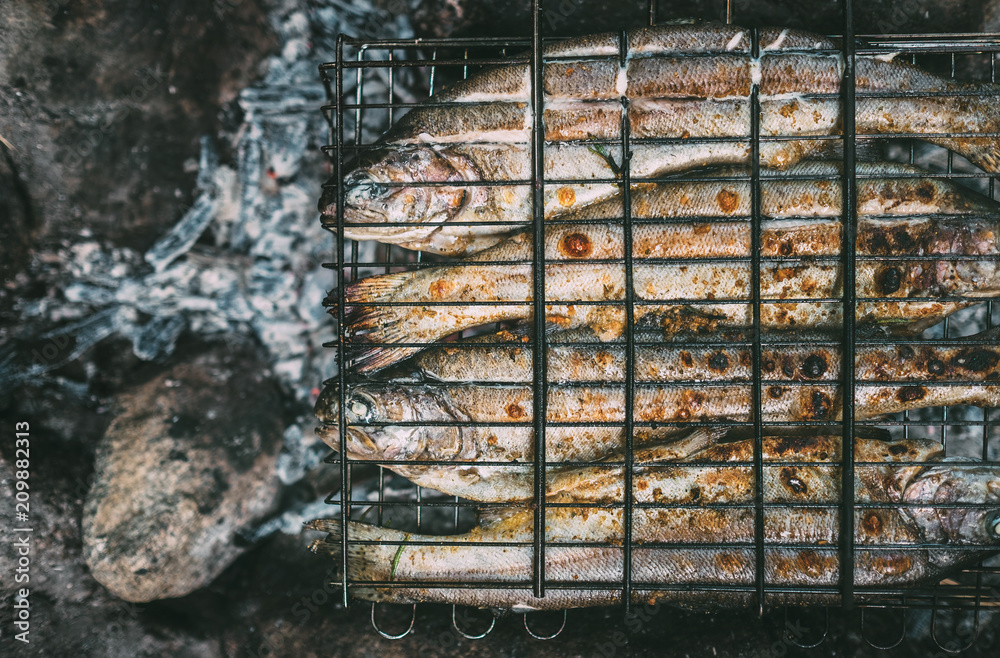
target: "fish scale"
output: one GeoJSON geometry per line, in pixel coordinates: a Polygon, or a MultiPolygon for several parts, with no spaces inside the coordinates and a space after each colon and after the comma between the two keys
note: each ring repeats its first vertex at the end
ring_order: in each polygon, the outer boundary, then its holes
{"type": "MultiPolygon", "coordinates": [[[[902,382],[928,383],[1000,380],[1000,329],[994,329],[944,346],[931,340],[915,345],[860,345],[856,347],[855,377],[860,382],[902,382]]],[[[483,335],[427,350],[416,357],[412,366],[421,377],[442,382],[511,382],[530,383],[534,379],[532,347],[528,343],[528,332],[522,329],[483,335]]],[[[743,347],[654,344],[637,344],[635,348],[634,382],[678,381],[751,381],[751,349],[743,347]]],[[[587,339],[578,333],[550,335],[546,371],[550,382],[620,382],[624,380],[624,347],[619,344],[552,344],[587,339]]],[[[766,381],[840,381],[840,348],[813,344],[771,347],[765,341],[761,348],[762,375],[766,381]]],[[[832,339],[821,335],[798,336],[798,340],[810,343],[832,339]]],[[[651,338],[639,335],[637,342],[651,338]]]]}

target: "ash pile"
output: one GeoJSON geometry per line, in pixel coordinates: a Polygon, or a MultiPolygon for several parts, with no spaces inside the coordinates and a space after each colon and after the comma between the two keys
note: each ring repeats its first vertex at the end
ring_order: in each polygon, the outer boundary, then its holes
{"type": "MultiPolygon", "coordinates": [[[[29,421],[49,448],[36,447],[37,479],[61,494],[35,507],[53,535],[39,544],[39,592],[53,591],[51,613],[40,608],[38,626],[54,628],[48,649],[58,654],[122,611],[112,601],[143,602],[184,597],[212,582],[239,557],[278,531],[294,535],[300,558],[309,558],[299,535],[302,521],[316,516],[333,484],[321,461],[330,451],[315,435],[312,407],[322,381],[336,373],[335,352],[321,346],[334,337],[322,300],[335,280],[323,264],[333,258],[334,238],[319,225],[316,203],[331,168],[321,150],[329,129],[320,109],[326,100],[317,65],[334,58],[338,33],[369,38],[412,38],[407,2],[330,1],[307,3],[215,3],[207,10],[214,23],[260,21],[262,60],[244,77],[257,78],[220,110],[222,129],[200,137],[200,153],[176,165],[178,179],[195,177],[190,197],[177,186],[174,223],[155,232],[148,247],[138,235],[117,240],[81,221],[52,222],[31,206],[34,181],[23,159],[31,145],[6,142],[31,130],[17,121],[16,104],[42,103],[34,93],[15,87],[2,124],[4,203],[5,279],[0,304],[0,409],[5,420],[29,421]],[[26,249],[44,221],[57,225],[29,256],[26,249]],[[82,616],[72,606],[97,607],[95,600],[109,602],[97,613],[82,616]],[[23,172],[11,170],[19,159],[23,172]]],[[[146,97],[184,95],[168,66],[138,70],[142,93],[104,117],[76,119],[102,122],[91,147],[70,143],[73,162],[89,175],[100,166],[101,149],[114,141],[146,97]]],[[[139,619],[133,605],[123,631],[101,640],[107,655],[125,652],[155,624],[139,619]]],[[[155,652],[202,652],[202,643],[173,636],[155,652]]],[[[181,20],[185,9],[172,6],[163,21],[181,20]]],[[[404,95],[409,80],[403,75],[394,84],[404,95]]],[[[14,458],[3,451],[4,478],[14,458]]],[[[364,129],[376,134],[387,127],[371,122],[364,129]]],[[[53,206],[66,201],[67,194],[52,194],[53,206]]],[[[13,479],[5,479],[3,489],[13,494],[13,479]]]]}

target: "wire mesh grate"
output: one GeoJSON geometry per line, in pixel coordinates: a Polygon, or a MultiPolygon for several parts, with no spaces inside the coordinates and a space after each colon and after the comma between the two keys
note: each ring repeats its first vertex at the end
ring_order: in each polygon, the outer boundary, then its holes
{"type": "MultiPolygon", "coordinates": [[[[1000,305],[975,299],[947,299],[962,309],[917,336],[884,335],[856,322],[858,304],[894,303],[893,296],[857,295],[857,274],[873,266],[888,272],[900,257],[857,252],[859,189],[878,177],[858,170],[877,142],[886,159],[927,168],[921,179],[953,182],[999,201],[995,180],[952,152],[918,142],[919,134],[858,135],[853,120],[857,100],[872,93],[854,90],[855,62],[858,56],[900,57],[953,78],[973,70],[995,84],[1000,35],[855,35],[851,1],[846,0],[840,54],[845,62],[843,92],[827,96],[843,102],[844,120],[840,134],[783,136],[761,135],[759,85],[749,91],[751,166],[743,173],[713,170],[698,175],[696,181],[741,184],[749,191],[749,215],[701,217],[697,221],[748,225],[751,244],[747,256],[663,258],[652,262],[681,266],[700,263],[745,267],[750,275],[747,299],[684,299],[685,322],[696,325],[719,308],[748,306],[752,318],[744,330],[694,335],[670,344],[680,351],[748,360],[745,374],[706,381],[680,378],[652,381],[635,376],[644,351],[661,343],[643,331],[644,308],[678,300],[646,299],[635,296],[634,232],[651,224],[690,224],[691,217],[634,216],[633,185],[677,182],[673,175],[634,175],[631,156],[640,146],[740,141],[729,137],[633,137],[629,98],[619,98],[621,122],[618,137],[589,139],[586,145],[607,154],[615,175],[584,180],[545,175],[547,141],[536,114],[530,129],[530,176],[506,180],[468,182],[471,189],[521,186],[530,191],[531,216],[508,226],[544,236],[546,188],[607,183],[621,190],[622,257],[586,261],[623,266],[624,295],[616,304],[623,313],[620,417],[613,420],[552,420],[547,412],[553,395],[569,389],[587,393],[595,382],[551,380],[550,351],[572,342],[548,335],[542,322],[533,323],[520,344],[530,355],[529,408],[546,411],[492,425],[533,431],[532,466],[531,541],[480,543],[485,547],[529,549],[534,559],[528,580],[407,581],[406,586],[525,589],[539,597],[563,590],[617,590],[626,611],[641,596],[674,591],[697,592],[706,600],[727,595],[759,610],[812,595],[814,604],[860,605],[862,636],[867,616],[886,609],[930,609],[936,617],[957,610],[973,611],[977,633],[980,617],[1000,605],[1000,566],[995,557],[965,569],[932,587],[856,586],[854,566],[877,552],[856,539],[858,523],[906,503],[880,503],[845,495],[838,504],[790,502],[767,498],[765,482],[775,468],[815,467],[815,463],[767,456],[766,436],[775,428],[820,428],[843,437],[839,476],[840,491],[857,491],[859,473],[873,464],[855,460],[855,438],[882,432],[895,439],[925,438],[939,441],[949,457],[974,457],[990,463],[1000,459],[997,409],[979,406],[914,406],[881,418],[856,413],[857,390],[873,383],[858,356],[870,352],[917,353],[932,340],[939,349],[970,350],[996,343],[996,338],[967,339],[1000,326],[1000,305]],[[690,542],[634,543],[636,517],[660,509],[706,508],[706,504],[641,502],[628,495],[612,503],[547,502],[545,491],[552,461],[546,453],[546,434],[563,429],[622,428],[623,444],[619,460],[573,461],[574,465],[619,470],[625,492],[634,492],[636,468],[652,466],[637,459],[633,437],[638,429],[721,427],[744,433],[753,446],[751,458],[726,463],[726,469],[749,469],[753,498],[739,503],[707,505],[711,510],[750,514],[752,533],[733,540],[697,543],[703,550],[745,550],[754,563],[752,582],[637,582],[632,566],[636,550],[690,550],[690,542]],[[839,184],[843,217],[839,254],[806,258],[764,255],[764,187],[774,180],[796,180],[796,175],[770,175],[761,166],[761,149],[791,139],[842,144],[839,174],[804,174],[797,179],[839,184]],[[618,583],[565,581],[547,575],[547,556],[564,545],[545,539],[549,511],[567,507],[621,510],[622,543],[573,541],[572,545],[621,550],[621,577],[618,583]],[[835,543],[790,544],[828,564],[835,554],[838,578],[810,584],[771,582],[777,544],[767,536],[768,512],[790,508],[833,512],[839,520],[835,543]],[[720,418],[652,418],[635,410],[650,389],[689,392],[695,388],[717,391],[719,396],[749,395],[750,411],[720,418]],[[842,293],[777,299],[762,287],[762,273],[808,261],[842,268],[842,293]],[[779,305],[812,304],[840,310],[842,332],[805,339],[765,330],[763,316],[779,305]],[[771,399],[804,391],[826,408],[840,404],[843,415],[769,420],[771,399]],[[826,377],[800,377],[805,364],[786,360],[805,345],[831,354],[826,377]]],[[[349,425],[343,412],[355,387],[391,380],[387,374],[359,375],[350,366],[358,356],[347,332],[345,286],[371,275],[422,270],[456,262],[453,258],[345,238],[343,177],[349,161],[378,149],[378,136],[415,106],[453,108],[463,103],[434,100],[441,89],[491,66],[522,63],[530,71],[532,107],[544,108],[544,66],[560,66],[570,58],[543,58],[542,2],[536,2],[533,35],[523,39],[359,40],[340,36],[337,61],[320,67],[330,102],[323,110],[330,124],[329,145],[337,207],[336,288],[330,297],[337,324],[338,373],[332,381],[338,394],[340,454],[345,454],[349,425]]],[[[340,582],[345,606],[361,582],[348,577],[349,546],[375,543],[350,537],[348,519],[366,520],[418,533],[457,534],[472,527],[477,510],[510,506],[501,502],[474,502],[412,484],[386,467],[511,466],[510,461],[341,458],[336,452],[326,460],[340,469],[341,485],[326,501],[339,507],[341,518],[340,582]]],[[[547,314],[546,241],[532,242],[530,308],[535,319],[547,314]]],[[[877,383],[905,397],[949,387],[986,386],[981,379],[959,378],[918,386],[911,380],[882,377],[877,383]]],[[[460,340],[514,327],[510,322],[495,322],[462,331],[438,342],[460,353],[472,346],[500,351],[511,344],[460,340]]],[[[619,52],[586,60],[618,59],[622,66],[629,56],[629,31],[620,31],[619,52]]],[[[902,543],[879,545],[901,557],[928,547],[902,543]]],[[[445,538],[433,542],[408,539],[386,543],[400,547],[456,544],[445,538]]],[[[450,427],[457,421],[420,419],[393,426],[450,427]]],[[[762,52],[758,29],[748,30],[753,58],[762,52]]],[[[405,586],[391,579],[362,585],[391,589],[405,586]]],[[[474,385],[512,386],[509,381],[475,380],[474,385]]],[[[907,256],[906,261],[937,261],[938,255],[907,256]]],[[[957,260],[995,260],[996,256],[959,256],[957,260]]],[[[580,299],[577,307],[600,306],[603,302],[580,299]]],[[[656,2],[650,2],[650,24],[657,21],[656,2]]],[[[694,462],[691,467],[719,467],[717,462],[694,462]]],[[[420,386],[443,388],[447,382],[421,382],[420,386]]],[[[426,302],[397,302],[396,306],[426,306],[426,302]]],[[[914,297],[910,301],[936,303],[941,299],[914,297]]],[[[739,22],[727,5],[727,22],[739,22]]],[[[498,261],[492,265],[513,267],[519,263],[498,261]]],[[[446,188],[447,181],[422,185],[446,188]]],[[[492,300],[463,305],[497,305],[492,300]]],[[[882,637],[871,645],[890,646],[882,637]]],[[[878,97],[907,97],[879,92],[878,97]]]]}

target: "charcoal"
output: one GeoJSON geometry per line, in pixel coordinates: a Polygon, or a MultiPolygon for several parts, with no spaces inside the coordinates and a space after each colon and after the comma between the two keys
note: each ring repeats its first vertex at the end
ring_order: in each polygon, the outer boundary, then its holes
{"type": "Polygon", "coordinates": [[[241,141],[238,150],[238,174],[242,187],[238,218],[231,237],[231,246],[238,250],[243,250],[248,244],[246,224],[252,223],[260,189],[261,159],[260,129],[256,124],[250,124],[241,141]]]}
{"type": "Polygon", "coordinates": [[[95,313],[84,319],[45,333],[30,341],[17,341],[6,344],[0,349],[0,396],[23,381],[30,380],[52,371],[74,360],[100,341],[125,329],[129,323],[129,312],[117,305],[95,313]]]}
{"type": "Polygon", "coordinates": [[[320,464],[329,451],[325,444],[316,442],[311,427],[307,436],[300,425],[296,424],[286,428],[283,437],[284,448],[278,459],[277,466],[277,475],[284,484],[293,484],[305,477],[306,473],[320,464]]]}
{"type": "Polygon", "coordinates": [[[325,497],[318,500],[298,504],[293,506],[277,517],[270,519],[253,530],[249,538],[251,542],[258,542],[277,532],[289,535],[298,535],[302,530],[303,523],[321,517],[328,516],[330,507],[326,502],[325,497]]]}
{"type": "Polygon", "coordinates": [[[180,221],[167,235],[156,243],[145,255],[145,259],[157,272],[161,272],[175,260],[189,250],[200,237],[213,219],[216,208],[215,194],[203,193],[180,221]]]}
{"type": "Polygon", "coordinates": [[[200,153],[198,175],[196,181],[196,189],[204,191],[209,189],[214,186],[214,178],[215,172],[219,164],[218,159],[218,153],[215,146],[214,141],[209,135],[203,135],[200,139],[200,153]]]}
{"type": "Polygon", "coordinates": [[[183,316],[177,315],[154,318],[144,325],[136,334],[133,340],[133,351],[138,358],[147,361],[158,361],[164,359],[172,353],[178,338],[186,326],[186,322],[183,316]]]}

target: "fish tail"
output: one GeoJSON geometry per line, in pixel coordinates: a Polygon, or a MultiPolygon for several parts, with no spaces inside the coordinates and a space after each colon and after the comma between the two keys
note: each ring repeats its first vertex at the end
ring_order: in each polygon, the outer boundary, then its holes
{"type": "Polygon", "coordinates": [[[412,346],[402,346],[398,347],[386,344],[396,343],[417,342],[409,333],[404,319],[396,315],[397,308],[381,306],[357,306],[348,308],[345,320],[351,344],[358,346],[351,351],[351,360],[354,367],[359,373],[369,373],[381,370],[418,352],[423,348],[412,346]]]}
{"type": "Polygon", "coordinates": [[[350,304],[369,304],[388,300],[402,287],[414,279],[419,271],[409,271],[368,277],[359,281],[349,284],[345,289],[345,301],[350,304]]]}
{"type": "Polygon", "coordinates": [[[498,524],[520,513],[524,512],[525,507],[486,507],[476,509],[477,522],[480,528],[487,528],[498,524]]]}
{"type": "MultiPolygon", "coordinates": [[[[945,138],[938,140],[928,140],[960,153],[974,164],[990,173],[1000,173],[1000,137],[985,137],[965,137],[945,138]]],[[[968,110],[962,113],[965,121],[959,121],[955,131],[962,131],[962,126],[975,126],[972,130],[985,133],[1000,133],[1000,98],[992,93],[994,87],[990,87],[989,94],[968,102],[968,110]]]]}
{"type": "Polygon", "coordinates": [[[328,552],[333,549],[318,546],[321,542],[340,541],[341,525],[339,519],[317,519],[303,523],[304,529],[313,530],[329,533],[327,537],[322,540],[316,540],[310,547],[311,549],[315,548],[314,552],[328,552]]]}
{"type": "Polygon", "coordinates": [[[346,286],[344,292],[345,302],[350,305],[345,308],[345,324],[351,343],[360,345],[358,349],[351,354],[353,365],[360,373],[371,373],[393,364],[419,351],[419,347],[394,347],[384,345],[390,343],[418,342],[409,333],[404,314],[412,309],[395,307],[384,303],[394,300],[401,288],[413,280],[418,272],[402,272],[391,274],[369,277],[346,286]]]}
{"type": "MultiPolygon", "coordinates": [[[[378,545],[352,542],[400,542],[401,547],[413,537],[427,539],[421,535],[413,535],[397,530],[351,521],[348,525],[348,536],[351,541],[347,548],[348,579],[357,581],[392,580],[393,556],[399,553],[399,549],[394,545],[378,545]]],[[[341,521],[337,519],[318,519],[303,524],[306,529],[327,532],[327,536],[311,543],[309,549],[314,553],[339,559],[342,554],[342,542],[341,521]]]]}
{"type": "MultiPolygon", "coordinates": [[[[990,137],[962,138],[957,140],[957,150],[974,164],[990,173],[1000,173],[1000,138],[990,137]]],[[[1000,98],[996,101],[1000,104],[1000,98]]]]}

